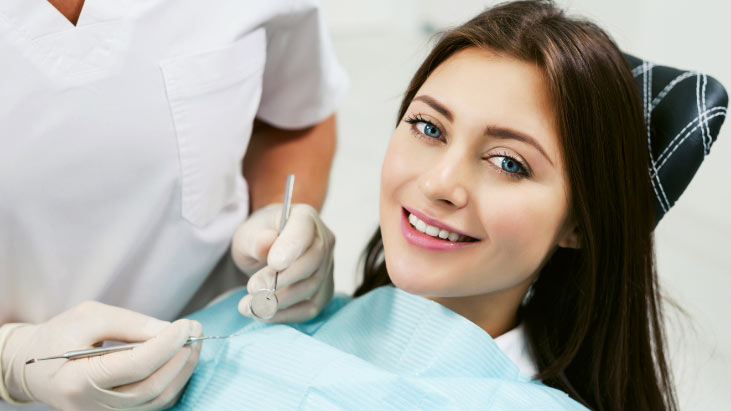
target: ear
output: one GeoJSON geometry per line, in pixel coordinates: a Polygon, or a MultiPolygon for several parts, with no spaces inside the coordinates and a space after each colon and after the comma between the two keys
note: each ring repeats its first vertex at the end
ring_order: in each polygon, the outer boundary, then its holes
{"type": "Polygon", "coordinates": [[[563,248],[580,249],[581,247],[581,237],[576,224],[572,224],[568,228],[562,235],[558,242],[558,246],[563,248]]]}

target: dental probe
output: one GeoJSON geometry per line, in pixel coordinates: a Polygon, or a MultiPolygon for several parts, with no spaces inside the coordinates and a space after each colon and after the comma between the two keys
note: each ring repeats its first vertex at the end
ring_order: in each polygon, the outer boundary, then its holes
{"type": "MultiPolygon", "coordinates": [[[[142,342],[135,343],[96,348],[76,350],[71,351],[58,355],[41,358],[33,358],[25,362],[26,365],[35,363],[41,361],[56,359],[64,359],[71,360],[96,356],[120,351],[129,350],[142,344],[142,342]]],[[[185,345],[188,345],[200,341],[211,339],[218,339],[227,338],[231,336],[206,336],[202,337],[191,337],[186,340],[185,345]]]]}

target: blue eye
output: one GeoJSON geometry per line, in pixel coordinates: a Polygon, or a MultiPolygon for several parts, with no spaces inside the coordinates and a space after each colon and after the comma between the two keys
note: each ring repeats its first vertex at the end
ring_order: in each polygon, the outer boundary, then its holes
{"type": "Polygon", "coordinates": [[[501,168],[506,171],[512,173],[520,173],[523,169],[523,168],[518,162],[511,158],[505,157],[504,157],[501,163],[501,168]]]}
{"type": "Polygon", "coordinates": [[[521,162],[514,158],[507,155],[494,155],[486,159],[494,165],[500,169],[500,171],[508,173],[512,177],[526,177],[530,175],[526,168],[521,162]]]}
{"type": "Polygon", "coordinates": [[[437,139],[441,137],[442,133],[435,125],[428,122],[422,121],[418,121],[416,125],[417,130],[423,134],[429,137],[437,139]]]}

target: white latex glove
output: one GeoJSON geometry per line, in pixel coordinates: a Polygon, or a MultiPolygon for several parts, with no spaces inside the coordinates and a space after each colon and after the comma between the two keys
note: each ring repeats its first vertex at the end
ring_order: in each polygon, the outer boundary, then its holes
{"type": "Polygon", "coordinates": [[[94,302],[85,302],[39,325],[24,325],[11,333],[2,354],[3,375],[11,397],[17,401],[40,401],[56,409],[67,410],[123,409],[156,410],[168,408],[174,405],[195,368],[200,350],[200,343],[183,346],[187,338],[201,335],[201,324],[190,320],[180,320],[170,323],[127,310],[94,302]],[[48,360],[26,365],[28,359],[61,354],[67,351],[88,348],[103,340],[133,342],[146,341],[141,345],[130,350],[75,360],[48,360]]]}
{"type": "Polygon", "coordinates": [[[253,318],[250,308],[251,294],[262,289],[272,289],[275,275],[279,271],[276,294],[279,308],[275,316],[265,322],[302,322],[313,318],[331,301],[334,286],[333,275],[333,249],[335,242],[335,237],[322,221],[314,208],[305,204],[296,204],[292,206],[289,218],[281,234],[277,237],[282,209],[282,204],[272,204],[254,212],[237,230],[233,238],[232,257],[239,269],[251,276],[247,284],[249,294],[240,300],[238,308],[241,314],[253,318]]]}

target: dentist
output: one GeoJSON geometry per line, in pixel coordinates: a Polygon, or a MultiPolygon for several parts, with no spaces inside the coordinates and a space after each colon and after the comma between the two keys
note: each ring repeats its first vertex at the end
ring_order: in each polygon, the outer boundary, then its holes
{"type": "MultiPolygon", "coordinates": [[[[317,213],[324,200],[335,143],[334,110],[348,83],[335,58],[316,0],[223,0],[214,4],[192,0],[101,1],[90,0],[2,0],[0,8],[0,87],[0,260],[0,410],[36,401],[57,409],[163,409],[175,403],[197,362],[200,343],[184,346],[185,338],[202,334],[200,324],[187,320],[167,322],[203,305],[220,292],[247,282],[250,290],[267,287],[278,270],[279,311],[273,322],[293,322],[311,319],[328,303],[333,293],[332,262],[334,238],[317,213]],[[92,346],[103,340],[146,341],[131,351],[72,361],[54,360],[25,366],[26,359],[92,346]],[[292,214],[282,234],[276,237],[284,179],[289,172],[298,175],[292,214]]],[[[242,314],[251,316],[246,297],[238,306],[242,314]]]]}

